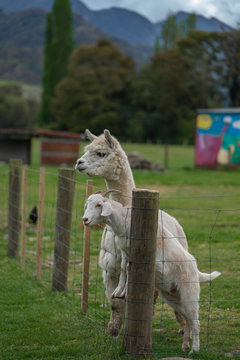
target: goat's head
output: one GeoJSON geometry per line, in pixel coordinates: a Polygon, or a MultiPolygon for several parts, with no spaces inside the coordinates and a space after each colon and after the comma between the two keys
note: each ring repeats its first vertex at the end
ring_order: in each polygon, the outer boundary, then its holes
{"type": "Polygon", "coordinates": [[[100,193],[96,193],[92,195],[90,195],[85,204],[85,211],[83,217],[83,221],[84,225],[89,226],[97,225],[98,224],[102,222],[105,222],[106,218],[107,217],[111,215],[112,211],[112,207],[110,201],[106,198],[104,197],[110,192],[116,192],[116,190],[107,190],[107,191],[100,193]]]}
{"type": "Polygon", "coordinates": [[[76,161],[75,169],[82,173],[85,173],[92,177],[102,177],[106,179],[113,180],[117,180],[119,176],[119,158],[118,153],[122,150],[120,145],[118,141],[110,134],[109,130],[104,130],[104,134],[97,136],[93,135],[89,130],[86,130],[86,134],[91,142],[89,145],[85,147],[85,152],[83,156],[76,161]]]}

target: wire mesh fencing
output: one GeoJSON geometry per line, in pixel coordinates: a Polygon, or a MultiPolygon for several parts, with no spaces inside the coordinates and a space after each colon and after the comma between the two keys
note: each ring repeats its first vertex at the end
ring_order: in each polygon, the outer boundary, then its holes
{"type": "MultiPolygon", "coordinates": [[[[240,212],[239,201],[240,197],[238,194],[230,195],[225,194],[219,195],[207,194],[203,196],[175,197],[160,197],[160,205],[162,209],[177,218],[184,230],[187,236],[189,251],[196,258],[199,271],[205,273],[211,273],[218,270],[222,274],[216,279],[200,283],[199,315],[200,327],[200,348],[204,354],[218,354],[219,358],[226,356],[239,356],[240,350],[238,343],[238,339],[240,328],[239,316],[240,302],[239,284],[240,278],[240,261],[239,226],[240,212]]],[[[154,352],[158,354],[173,356],[181,354],[180,341],[177,331],[179,327],[174,313],[164,301],[158,301],[155,310],[153,325],[153,340],[156,345],[154,352]],[[167,350],[162,354],[163,343],[167,350]]]]}
{"type": "MultiPolygon", "coordinates": [[[[14,248],[8,255],[18,257],[21,267],[28,267],[35,278],[43,283],[46,287],[55,289],[58,283],[60,291],[67,291],[67,293],[76,297],[81,301],[84,292],[82,287],[84,264],[84,241],[85,235],[82,220],[84,205],[86,198],[86,182],[75,181],[74,170],[67,169],[65,175],[60,168],[59,173],[54,170],[36,169],[19,164],[11,161],[13,168],[13,176],[17,182],[17,192],[11,185],[11,166],[0,166],[0,173],[1,177],[0,186],[1,197],[0,204],[1,215],[0,220],[1,233],[6,252],[13,247],[10,237],[14,234],[13,240],[14,248]]],[[[106,302],[100,269],[98,263],[98,256],[100,249],[101,234],[102,230],[99,226],[91,231],[91,260],[89,267],[89,273],[86,274],[88,286],[87,293],[87,307],[89,312],[99,316],[100,321],[106,322],[106,302]]]]}
{"type": "MultiPolygon", "coordinates": [[[[102,274],[102,269],[99,265],[99,253],[104,250],[101,241],[103,231],[107,231],[104,224],[92,228],[88,235],[82,223],[82,219],[86,197],[99,189],[88,182],[86,192],[86,183],[48,169],[43,173],[41,169],[25,168],[17,164],[22,169],[17,175],[20,185],[20,194],[11,191],[9,185],[10,179],[8,166],[0,166],[1,179],[0,184],[0,229],[4,248],[8,249],[9,233],[9,217],[17,215],[9,213],[9,202],[16,201],[16,195],[20,195],[18,210],[19,218],[10,220],[11,224],[17,223],[19,245],[17,253],[21,266],[27,266],[35,277],[49,288],[53,288],[54,268],[58,266],[57,261],[61,260],[64,265],[57,270],[64,280],[62,284],[65,291],[81,300],[82,311],[89,313],[89,318],[103,330],[107,328],[112,311],[110,299],[106,297],[107,289],[102,274]],[[62,250],[56,256],[56,245],[59,240],[57,235],[61,231],[64,239],[69,237],[69,242],[61,244],[62,250]],[[59,186],[66,196],[64,208],[59,199],[59,186]],[[61,223],[57,222],[57,212],[62,210],[61,223]],[[67,180],[68,185],[60,183],[60,179],[67,180]],[[66,249],[67,255],[63,256],[66,249]]],[[[240,261],[239,220],[240,216],[239,195],[212,195],[189,197],[164,197],[160,195],[160,208],[158,222],[162,227],[169,227],[162,215],[163,210],[178,219],[186,234],[190,253],[194,256],[197,261],[199,271],[203,273],[211,273],[216,270],[221,272],[221,277],[200,283],[199,315],[200,327],[200,346],[203,353],[235,356],[240,355],[240,349],[238,343],[240,327],[239,315],[240,301],[239,285],[240,279],[240,261]]],[[[178,334],[179,325],[173,310],[167,303],[166,297],[159,295],[154,308],[154,315],[152,321],[152,357],[182,356],[182,335],[178,334]]],[[[160,263],[163,267],[161,279],[156,278],[156,287],[161,289],[164,284],[168,285],[170,282],[165,273],[169,261],[161,247],[157,253],[156,268],[160,263]]],[[[129,317],[127,310],[129,299],[127,295],[122,301],[124,305],[123,316],[126,323],[129,317]]],[[[120,272],[119,258],[115,265],[115,283],[118,284],[120,272]]],[[[141,314],[135,322],[141,325],[146,319],[145,314],[141,314]]],[[[127,332],[122,330],[121,335],[125,335],[125,344],[127,332]]],[[[118,259],[113,250],[112,257],[118,259]]],[[[140,279],[135,286],[140,287],[140,279]]],[[[163,236],[166,243],[169,237],[163,236]]],[[[174,293],[175,287],[168,290],[174,293]]],[[[161,232],[156,239],[162,238],[161,232]]],[[[109,275],[106,268],[105,277],[109,275]]],[[[12,233],[16,232],[15,224],[12,233]]],[[[182,262],[176,257],[177,263],[182,262]]],[[[144,263],[138,265],[144,268],[144,263]]],[[[132,262],[139,262],[131,258],[132,262]]],[[[179,265],[184,273],[184,268],[179,265]]]]}

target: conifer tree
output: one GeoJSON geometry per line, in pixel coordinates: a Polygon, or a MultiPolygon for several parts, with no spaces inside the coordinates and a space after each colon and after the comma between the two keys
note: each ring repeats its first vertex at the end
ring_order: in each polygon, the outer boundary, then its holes
{"type": "Polygon", "coordinates": [[[53,78],[53,71],[52,67],[53,63],[52,46],[52,36],[53,38],[52,29],[52,17],[51,13],[47,13],[47,21],[45,35],[44,61],[44,72],[42,80],[42,85],[43,89],[42,94],[42,102],[39,117],[39,125],[44,126],[52,123],[53,119],[50,109],[50,104],[53,93],[54,88],[53,81],[52,76],[53,78]]]}
{"type": "Polygon", "coordinates": [[[47,20],[45,36],[44,61],[44,72],[42,82],[43,87],[42,98],[42,104],[39,119],[39,125],[44,127],[61,129],[61,124],[53,116],[51,109],[51,103],[55,88],[57,84],[66,74],[70,55],[74,48],[72,20],[71,6],[69,0],[55,0],[53,6],[52,12],[47,15],[47,20]]]}

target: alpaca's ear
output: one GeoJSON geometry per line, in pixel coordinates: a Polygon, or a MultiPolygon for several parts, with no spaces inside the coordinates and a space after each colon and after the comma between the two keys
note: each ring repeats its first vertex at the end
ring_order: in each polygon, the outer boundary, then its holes
{"type": "Polygon", "coordinates": [[[104,131],[104,135],[107,142],[107,143],[112,150],[114,150],[114,140],[110,133],[108,129],[105,129],[104,131]]]}
{"type": "Polygon", "coordinates": [[[85,134],[91,142],[98,137],[94,135],[87,129],[85,130],[85,134]]]}
{"type": "Polygon", "coordinates": [[[105,201],[107,202],[103,202],[102,209],[102,210],[101,216],[105,216],[103,217],[111,215],[112,211],[112,207],[109,201],[105,201]]]}

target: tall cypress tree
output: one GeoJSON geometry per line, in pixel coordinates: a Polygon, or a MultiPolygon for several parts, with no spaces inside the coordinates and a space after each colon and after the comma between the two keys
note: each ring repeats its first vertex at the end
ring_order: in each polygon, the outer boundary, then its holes
{"type": "Polygon", "coordinates": [[[52,29],[52,17],[51,13],[47,13],[47,21],[45,35],[44,61],[44,72],[42,80],[42,85],[43,89],[42,94],[42,103],[40,111],[39,120],[39,125],[41,126],[50,125],[53,121],[53,117],[50,110],[50,106],[51,98],[53,95],[54,88],[53,81],[53,73],[52,64],[53,66],[52,45],[53,38],[52,29]]]}
{"type": "Polygon", "coordinates": [[[42,126],[61,129],[61,123],[54,118],[51,111],[51,103],[55,88],[57,84],[66,74],[70,55],[74,47],[71,6],[69,0],[55,0],[53,7],[52,12],[47,15],[47,20],[45,36],[44,61],[44,72],[42,82],[43,89],[42,96],[42,105],[39,118],[39,124],[42,126]]]}

